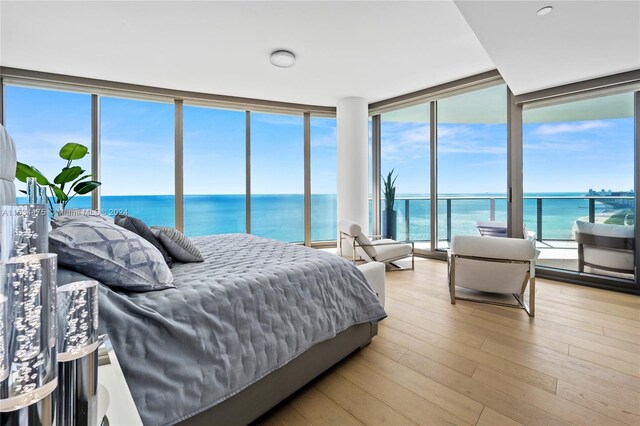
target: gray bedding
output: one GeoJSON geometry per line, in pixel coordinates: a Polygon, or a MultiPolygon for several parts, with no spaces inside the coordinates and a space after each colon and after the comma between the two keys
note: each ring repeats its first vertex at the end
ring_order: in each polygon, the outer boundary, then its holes
{"type": "Polygon", "coordinates": [[[238,392],[274,370],[279,368],[315,344],[330,338],[353,325],[382,319],[386,314],[358,268],[337,256],[317,250],[243,234],[231,234],[193,239],[206,259],[204,263],[175,264],[173,269],[175,289],[143,293],[121,293],[100,285],[100,331],[109,335],[145,425],[172,424],[205,410],[238,392]]]}

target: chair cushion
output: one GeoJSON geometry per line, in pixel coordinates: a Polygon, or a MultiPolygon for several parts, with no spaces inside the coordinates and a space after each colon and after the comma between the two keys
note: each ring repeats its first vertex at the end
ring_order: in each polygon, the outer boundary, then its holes
{"type": "Polygon", "coordinates": [[[635,263],[634,252],[630,250],[618,250],[606,248],[600,248],[585,246],[583,251],[584,255],[584,261],[591,264],[612,268],[633,271],[635,263]]]}
{"type": "Polygon", "coordinates": [[[376,249],[374,245],[375,243],[370,240],[364,233],[360,232],[356,238],[358,242],[367,255],[372,259],[376,258],[378,254],[376,249]]]}
{"type": "Polygon", "coordinates": [[[363,232],[359,224],[350,220],[343,219],[339,221],[338,226],[339,231],[344,233],[352,237],[356,237],[363,232]]]}
{"type": "Polygon", "coordinates": [[[528,261],[533,260],[536,254],[535,248],[533,242],[527,239],[473,236],[453,236],[451,244],[451,254],[482,257],[496,259],[504,259],[528,261]]]}
{"type": "Polygon", "coordinates": [[[362,248],[367,256],[371,259],[376,258],[376,251],[372,244],[371,240],[363,233],[360,225],[350,220],[343,219],[339,221],[338,226],[339,231],[355,239],[362,248]]]}
{"type": "Polygon", "coordinates": [[[391,259],[398,258],[410,255],[412,250],[411,244],[396,243],[396,241],[389,239],[383,239],[372,242],[375,249],[376,255],[374,259],[379,262],[383,262],[391,259]]]}
{"type": "Polygon", "coordinates": [[[617,225],[611,224],[593,223],[581,221],[576,221],[574,230],[576,230],[581,233],[602,236],[624,238],[634,238],[635,231],[633,226],[617,225]]]}

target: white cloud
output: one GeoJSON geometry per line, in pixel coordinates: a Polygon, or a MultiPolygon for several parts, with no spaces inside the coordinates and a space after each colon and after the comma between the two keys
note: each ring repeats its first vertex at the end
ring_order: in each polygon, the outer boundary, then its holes
{"type": "Polygon", "coordinates": [[[541,135],[553,135],[567,133],[585,132],[586,131],[611,127],[612,123],[600,120],[596,120],[594,121],[588,121],[568,123],[546,124],[539,125],[533,132],[534,134],[541,135]]]}
{"type": "Polygon", "coordinates": [[[384,123],[382,136],[381,153],[384,159],[395,161],[409,160],[427,154],[429,143],[429,126],[426,124],[417,125],[413,123],[384,123]]]}
{"type": "Polygon", "coordinates": [[[558,152],[564,152],[581,153],[596,149],[596,145],[593,141],[583,140],[577,140],[565,141],[559,140],[561,141],[537,141],[530,143],[523,143],[523,150],[538,151],[542,151],[549,155],[558,152]]]}

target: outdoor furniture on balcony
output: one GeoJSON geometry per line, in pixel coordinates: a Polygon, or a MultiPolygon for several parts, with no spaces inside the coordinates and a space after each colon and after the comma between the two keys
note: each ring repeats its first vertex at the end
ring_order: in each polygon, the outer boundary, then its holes
{"type": "Polygon", "coordinates": [[[341,220],[338,225],[340,246],[338,251],[342,256],[342,243],[344,239],[351,241],[353,262],[359,257],[367,262],[381,262],[394,268],[390,270],[399,270],[414,269],[414,242],[404,243],[389,239],[371,240],[363,233],[359,224],[349,220],[341,220]],[[403,268],[396,262],[407,257],[411,257],[411,268],[403,268]]]}
{"type": "Polygon", "coordinates": [[[635,260],[635,233],[634,226],[617,225],[576,221],[574,229],[574,237],[578,244],[578,272],[584,272],[585,266],[611,272],[634,274],[636,269],[635,260]]]}
{"type": "Polygon", "coordinates": [[[448,253],[449,271],[449,286],[451,303],[455,305],[456,299],[514,307],[523,308],[530,316],[534,316],[535,302],[535,266],[536,250],[532,241],[525,239],[503,238],[475,236],[454,236],[448,253]],[[525,302],[524,295],[527,285],[529,286],[529,304],[525,302]],[[458,287],[465,296],[460,296],[455,293],[458,287]]]}
{"type": "MultiPolygon", "coordinates": [[[[481,236],[485,236],[500,237],[507,238],[507,224],[503,222],[487,221],[476,221],[476,226],[481,236]]],[[[532,241],[536,241],[536,233],[531,231],[527,231],[526,225],[523,225],[523,234],[528,240],[532,241]]]]}

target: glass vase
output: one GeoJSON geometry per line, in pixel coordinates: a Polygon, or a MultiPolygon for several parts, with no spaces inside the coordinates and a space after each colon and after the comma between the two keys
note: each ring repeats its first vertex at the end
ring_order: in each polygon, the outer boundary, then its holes
{"type": "Polygon", "coordinates": [[[34,424],[48,424],[42,419],[53,418],[52,392],[57,385],[56,338],[56,295],[57,255],[48,253],[25,255],[12,258],[8,261],[0,261],[0,342],[0,414],[11,424],[11,419],[34,419],[34,424]]]}
{"type": "Polygon", "coordinates": [[[48,253],[48,231],[49,227],[47,209],[44,204],[35,204],[31,205],[8,205],[0,207],[0,227],[2,238],[0,242],[0,260],[7,261],[11,258],[30,254],[43,253],[48,253]]]}
{"type": "Polygon", "coordinates": [[[98,335],[98,282],[91,280],[75,282],[58,287],[57,291],[58,345],[58,370],[59,386],[57,390],[57,424],[84,426],[97,424],[97,384],[98,364],[97,359],[99,342],[98,335]]]}

